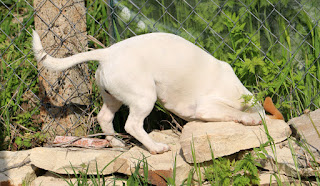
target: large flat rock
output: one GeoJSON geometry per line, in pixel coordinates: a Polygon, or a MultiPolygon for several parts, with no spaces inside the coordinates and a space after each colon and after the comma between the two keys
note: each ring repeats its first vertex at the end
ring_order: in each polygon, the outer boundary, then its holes
{"type": "Polygon", "coordinates": [[[122,153],[119,151],[113,151],[108,149],[100,150],[85,149],[75,148],[53,148],[39,147],[33,149],[30,158],[33,165],[42,169],[51,171],[60,174],[64,174],[73,173],[73,169],[78,171],[79,170],[85,170],[89,165],[88,174],[96,174],[96,167],[99,170],[103,170],[102,173],[105,174],[110,174],[114,172],[113,170],[114,162],[111,161],[122,153]],[[109,166],[105,168],[105,167],[109,162],[113,162],[109,166]]]}
{"type": "MultiPolygon", "coordinates": [[[[67,186],[72,185],[68,183],[73,183],[73,185],[81,185],[76,178],[60,177],[49,172],[48,172],[44,175],[40,176],[34,179],[29,185],[32,186],[67,186]]],[[[104,180],[96,178],[95,179],[96,183],[98,183],[98,185],[103,185],[103,180],[105,183],[105,185],[116,185],[114,186],[126,185],[126,182],[122,180],[116,178],[112,176],[108,177],[104,177],[104,180]]],[[[88,185],[95,185],[90,178],[89,180],[88,178],[88,185]]]]}
{"type": "Polygon", "coordinates": [[[32,149],[32,152],[30,157],[31,162],[34,166],[60,174],[66,174],[68,173],[73,174],[73,169],[77,171],[80,170],[85,170],[89,165],[88,174],[97,174],[97,168],[102,174],[106,175],[114,173],[121,173],[131,175],[139,161],[145,159],[147,161],[149,170],[165,170],[172,171],[174,166],[175,158],[176,160],[176,173],[177,171],[176,183],[181,184],[183,180],[187,177],[191,166],[185,161],[181,155],[181,148],[179,142],[179,136],[170,131],[162,131],[160,132],[153,132],[149,135],[155,140],[160,142],[166,143],[171,147],[171,151],[162,154],[152,155],[144,148],[136,146],[125,152],[117,151],[113,149],[107,149],[99,150],[75,148],[49,148],[41,147],[32,149]]]}
{"type": "MultiPolygon", "coordinates": [[[[308,115],[304,114],[304,115],[292,119],[288,121],[288,124],[295,128],[301,136],[303,138],[313,147],[319,150],[320,152],[320,139],[313,125],[312,124],[310,119],[308,115]]],[[[310,116],[316,127],[319,132],[320,132],[320,109],[317,110],[312,112],[310,112],[310,116]]]]}
{"type": "MultiPolygon", "coordinates": [[[[212,159],[211,150],[209,144],[211,144],[215,158],[224,156],[229,155],[242,150],[258,147],[263,143],[267,142],[268,140],[265,130],[263,125],[255,126],[245,126],[241,124],[233,122],[203,122],[193,121],[195,122],[190,122],[185,125],[180,138],[180,142],[183,154],[187,162],[194,163],[192,152],[191,144],[194,144],[194,150],[197,163],[202,162],[208,161],[212,159]]],[[[284,140],[292,133],[287,123],[282,120],[274,120],[267,118],[266,121],[266,125],[270,135],[276,143],[284,140]]]]}
{"type": "Polygon", "coordinates": [[[15,151],[17,152],[9,151],[0,151],[0,186],[3,185],[22,185],[23,181],[27,182],[32,179],[36,176],[35,171],[36,168],[31,165],[30,162],[29,158],[31,151],[32,150],[26,150],[24,151],[15,151]]]}

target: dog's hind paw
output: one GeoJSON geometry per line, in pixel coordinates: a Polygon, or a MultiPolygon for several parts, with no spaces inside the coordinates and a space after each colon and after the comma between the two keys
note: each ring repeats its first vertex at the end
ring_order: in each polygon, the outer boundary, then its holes
{"type": "Polygon", "coordinates": [[[170,150],[170,146],[166,145],[168,144],[159,143],[155,143],[155,144],[150,150],[149,148],[150,153],[154,155],[157,154],[161,154],[170,150]]]}

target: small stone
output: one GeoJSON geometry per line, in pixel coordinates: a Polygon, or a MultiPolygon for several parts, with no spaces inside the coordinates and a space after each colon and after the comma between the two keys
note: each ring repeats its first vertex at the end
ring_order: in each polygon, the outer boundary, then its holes
{"type": "Polygon", "coordinates": [[[148,173],[148,179],[151,184],[159,186],[167,186],[166,180],[169,178],[172,178],[172,174],[173,174],[172,170],[153,170],[155,171],[149,170],[148,173]]]}

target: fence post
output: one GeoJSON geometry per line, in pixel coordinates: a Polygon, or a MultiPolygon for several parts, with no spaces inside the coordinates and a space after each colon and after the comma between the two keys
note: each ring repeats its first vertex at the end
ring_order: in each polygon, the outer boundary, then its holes
{"type": "MultiPolygon", "coordinates": [[[[87,64],[83,64],[65,71],[66,72],[57,72],[49,71],[43,67],[41,63],[38,64],[39,76],[39,96],[41,100],[40,118],[43,123],[43,130],[49,132],[50,136],[59,135],[84,135],[87,131],[86,116],[87,118],[86,110],[89,106],[90,102],[89,96],[91,92],[91,83],[87,64]]],[[[35,28],[41,37],[43,46],[48,53],[56,57],[64,57],[87,50],[86,15],[86,8],[83,0],[34,0],[34,5],[36,13],[34,18],[35,28]]]]}
{"type": "Polygon", "coordinates": [[[116,39],[114,32],[113,13],[114,15],[113,4],[113,0],[107,0],[107,10],[108,20],[110,27],[109,25],[109,30],[110,38],[109,36],[110,40],[109,38],[110,44],[116,43],[115,42],[115,37],[116,39]]]}

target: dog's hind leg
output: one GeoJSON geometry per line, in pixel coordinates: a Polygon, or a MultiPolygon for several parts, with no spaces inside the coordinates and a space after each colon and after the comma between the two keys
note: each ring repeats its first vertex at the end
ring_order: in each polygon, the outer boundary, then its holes
{"type": "Polygon", "coordinates": [[[210,101],[206,100],[197,104],[196,115],[195,113],[196,119],[197,119],[205,121],[232,121],[241,123],[245,125],[257,125],[261,124],[262,120],[261,117],[265,117],[263,116],[265,115],[258,112],[249,112],[241,111],[240,109],[240,105],[234,106],[236,105],[231,105],[231,102],[220,98],[211,98],[210,101]]]}
{"type": "MultiPolygon", "coordinates": [[[[106,90],[100,90],[100,92],[103,98],[103,105],[97,117],[97,119],[104,133],[115,134],[113,123],[114,114],[118,111],[122,104],[122,103],[115,98],[111,95],[106,92],[104,91],[106,90]]],[[[111,141],[111,145],[114,146],[124,146],[124,143],[112,136],[107,136],[107,138],[106,139],[111,141]]]]}
{"type": "Polygon", "coordinates": [[[150,137],[143,128],[144,120],[150,113],[152,110],[156,101],[156,94],[154,91],[154,95],[147,94],[149,93],[145,91],[145,95],[142,97],[136,97],[132,103],[128,105],[129,107],[130,112],[127,120],[125,126],[125,130],[131,135],[138,140],[148,149],[151,154],[156,154],[163,153],[170,150],[170,147],[167,145],[162,143],[158,143],[152,140],[150,137]]]}

